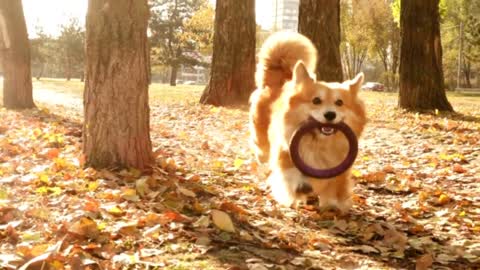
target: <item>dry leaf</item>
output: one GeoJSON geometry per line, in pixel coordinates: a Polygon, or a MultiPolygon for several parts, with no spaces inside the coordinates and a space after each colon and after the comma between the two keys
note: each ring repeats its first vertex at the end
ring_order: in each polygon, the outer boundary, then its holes
{"type": "Polygon", "coordinates": [[[426,254],[424,255],[423,255],[416,260],[416,265],[415,269],[418,270],[426,270],[430,269],[434,261],[432,255],[430,254],[426,254]]]}
{"type": "Polygon", "coordinates": [[[188,189],[182,187],[178,187],[178,191],[184,195],[190,197],[196,197],[196,194],[192,191],[188,189]]]}
{"type": "Polygon", "coordinates": [[[235,232],[235,228],[231,219],[230,216],[226,213],[222,211],[216,210],[212,210],[211,213],[212,219],[214,224],[220,229],[224,231],[233,233],[235,232]]]}
{"type": "Polygon", "coordinates": [[[82,217],[71,225],[67,231],[73,234],[91,239],[96,239],[100,233],[97,225],[94,221],[89,218],[85,217],[82,217]]]}

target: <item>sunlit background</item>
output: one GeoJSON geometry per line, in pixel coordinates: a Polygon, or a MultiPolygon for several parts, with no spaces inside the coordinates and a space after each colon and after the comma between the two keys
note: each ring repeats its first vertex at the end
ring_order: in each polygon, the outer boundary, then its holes
{"type": "MultiPolygon", "coordinates": [[[[60,33],[60,25],[67,22],[71,18],[77,18],[82,25],[84,24],[88,1],[86,0],[41,0],[23,0],[24,10],[28,29],[30,37],[34,37],[36,32],[36,28],[40,26],[47,33],[55,36],[60,33]]],[[[272,4],[273,0],[262,0],[260,1],[256,1],[256,15],[257,23],[264,28],[270,28],[272,24],[272,4]]],[[[210,0],[213,5],[216,0],[210,0]]]]}

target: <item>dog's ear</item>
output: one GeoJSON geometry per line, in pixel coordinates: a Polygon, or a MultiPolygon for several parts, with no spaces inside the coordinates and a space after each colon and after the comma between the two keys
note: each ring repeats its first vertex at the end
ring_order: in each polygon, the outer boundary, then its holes
{"type": "Polygon", "coordinates": [[[356,75],[356,77],[348,82],[349,86],[350,92],[356,96],[362,85],[364,80],[364,74],[365,73],[361,72],[360,73],[356,75]]]}
{"type": "Polygon", "coordinates": [[[312,80],[312,79],[309,74],[305,65],[302,61],[298,61],[295,66],[293,70],[293,81],[298,84],[303,82],[306,80],[312,80]]]}

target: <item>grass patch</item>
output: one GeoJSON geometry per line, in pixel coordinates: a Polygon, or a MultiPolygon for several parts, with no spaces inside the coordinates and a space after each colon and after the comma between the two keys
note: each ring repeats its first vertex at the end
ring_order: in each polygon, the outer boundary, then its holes
{"type": "MultiPolygon", "coordinates": [[[[157,101],[170,103],[175,102],[197,103],[205,87],[204,85],[179,85],[175,87],[167,84],[153,83],[149,87],[149,93],[151,101],[157,101]]],[[[39,81],[33,78],[33,90],[47,90],[74,96],[81,98],[83,95],[84,87],[84,83],[77,79],[67,81],[64,79],[46,78],[39,81]]],[[[367,104],[374,104],[381,103],[396,106],[398,99],[398,93],[394,92],[378,92],[362,91],[360,95],[364,99],[367,104]]],[[[455,103],[470,104],[480,104],[480,95],[468,93],[469,92],[464,93],[448,91],[447,93],[448,99],[452,102],[455,108],[455,103]]],[[[0,100],[3,96],[3,84],[1,79],[0,82],[0,100]]]]}

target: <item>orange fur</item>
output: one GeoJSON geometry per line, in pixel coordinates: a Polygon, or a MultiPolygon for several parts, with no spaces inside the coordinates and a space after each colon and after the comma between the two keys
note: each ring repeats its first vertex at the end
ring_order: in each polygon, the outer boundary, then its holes
{"type": "MultiPolygon", "coordinates": [[[[357,95],[363,81],[363,74],[359,74],[355,79],[341,83],[329,83],[313,80],[316,61],[316,52],[312,43],[302,35],[293,33],[273,34],[265,43],[260,52],[256,76],[258,89],[251,95],[250,122],[251,144],[254,152],[260,162],[268,162],[272,172],[268,180],[274,197],[280,204],[291,205],[305,199],[307,194],[298,191],[299,186],[310,185],[315,195],[320,195],[320,203],[338,206],[342,211],[349,208],[352,191],[352,184],[350,178],[350,170],[332,179],[324,180],[312,179],[303,175],[294,167],[288,152],[290,139],[296,129],[311,116],[322,122],[344,122],[352,128],[356,135],[360,136],[366,123],[366,115],[363,103],[357,95]],[[335,119],[327,119],[326,112],[335,113],[335,119]],[[319,98],[322,103],[316,105],[312,102],[315,98],[319,98]]],[[[330,168],[339,164],[345,157],[348,150],[348,143],[344,135],[338,132],[329,136],[324,135],[318,132],[304,137],[300,145],[300,152],[303,159],[312,166],[320,168],[330,168]]]]}

